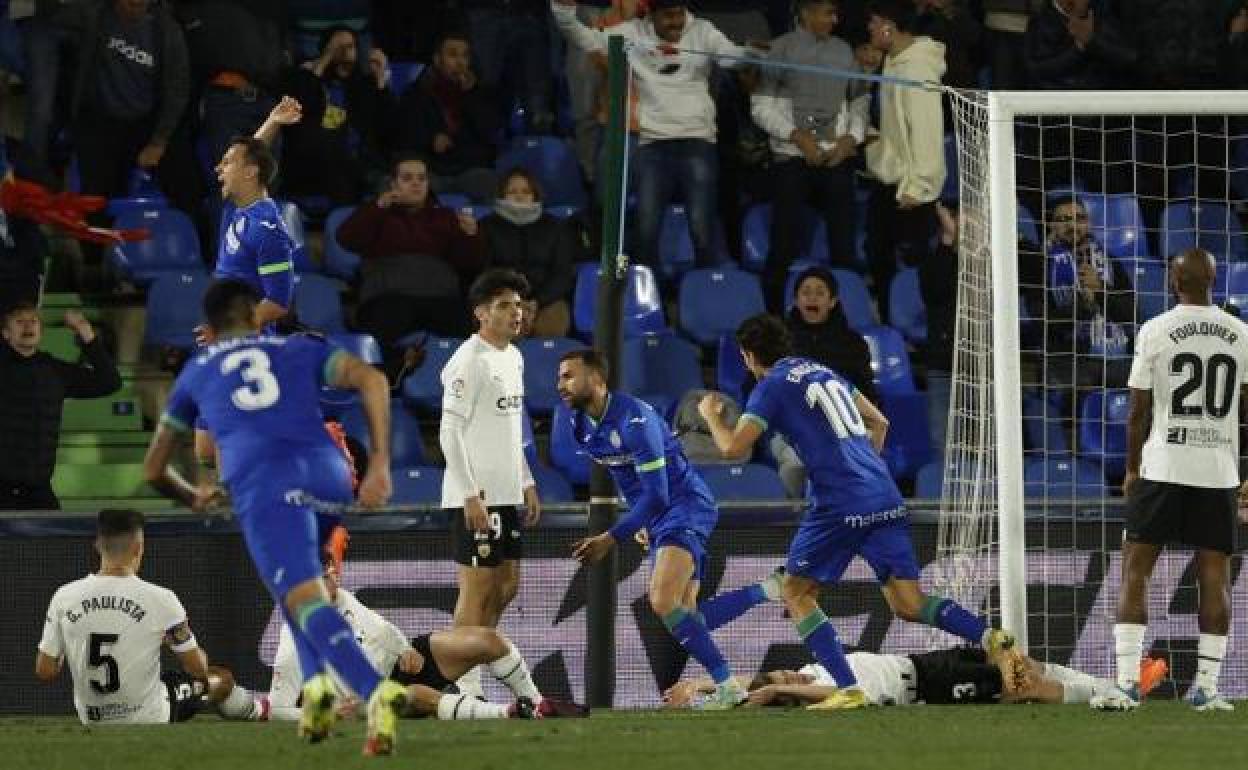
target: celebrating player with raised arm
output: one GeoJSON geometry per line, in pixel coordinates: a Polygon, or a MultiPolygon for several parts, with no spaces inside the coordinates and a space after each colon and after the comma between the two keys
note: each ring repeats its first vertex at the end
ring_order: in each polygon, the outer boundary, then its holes
{"type": "Polygon", "coordinates": [[[112,724],[154,724],[189,721],[205,701],[215,703],[227,719],[255,719],[263,717],[250,693],[236,685],[228,669],[210,665],[190,628],[184,607],[173,592],[137,577],[144,553],[143,516],[138,511],[114,509],[99,512],[95,548],[101,559],[100,571],[58,588],[50,603],[35,665],[36,676],[47,683],[55,680],[67,661],[73,682],[75,707],[83,725],[112,724]],[[161,672],[161,646],[168,647],[177,657],[182,670],[161,672]]]}
{"type": "Polygon", "coordinates": [[[186,434],[201,414],[221,449],[222,475],[258,574],[283,611],[296,643],[304,685],[300,734],[315,743],[328,736],[334,717],[334,689],[324,669],[330,665],[357,695],[368,700],[367,754],[387,754],[393,750],[396,717],[404,702],[404,688],[376,673],[340,613],[331,605],[321,574],[315,501],[346,505],[353,501],[349,469],[343,455],[324,428],[318,396],[323,385],[359,390],[369,426],[372,461],[359,489],[359,502],[367,507],[383,504],[389,496],[389,390],[384,374],[313,335],[279,337],[257,333],[259,296],[246,282],[225,279],[211,286],[204,297],[204,314],[215,341],[188,362],[177,381],[146,456],[144,472],[149,482],[171,497],[190,503],[199,494],[168,465],[180,434],[186,434]]]}
{"type": "Polygon", "coordinates": [[[1180,304],[1141,325],[1129,380],[1131,399],[1127,430],[1126,508],[1121,587],[1114,630],[1118,691],[1092,702],[1095,709],[1128,711],[1138,705],[1141,695],[1135,662],[1140,658],[1147,622],[1147,586],[1163,545],[1177,542],[1197,549],[1196,560],[1199,589],[1199,631],[1197,672],[1187,699],[1197,711],[1234,709],[1218,692],[1217,683],[1226,647],[1230,620],[1229,571],[1235,544],[1237,493],[1240,489],[1240,436],[1248,406],[1243,387],[1248,383],[1248,326],[1212,303],[1211,291],[1216,275],[1215,259],[1209,252],[1195,247],[1177,256],[1170,265],[1170,281],[1180,304]]]}
{"type": "Polygon", "coordinates": [[[930,625],[985,647],[992,653],[1014,644],[1009,634],[995,630],[952,600],[925,595],[918,585],[919,569],[910,541],[908,512],[880,452],[889,421],[840,375],[814,361],[791,356],[791,342],[785,323],[771,315],[757,315],[743,322],[736,335],[746,366],[758,381],[734,430],[723,421],[723,401],[712,393],[698,404],[721,454],[730,459],[743,458],[768,428],[786,436],[807,469],[812,492],[809,507],[789,550],[783,596],[801,639],[842,689],[811,709],[854,709],[867,703],[832,626],[816,602],[821,586],[838,581],[854,555],[860,556],[873,568],[890,608],[899,618],[930,625]]]}

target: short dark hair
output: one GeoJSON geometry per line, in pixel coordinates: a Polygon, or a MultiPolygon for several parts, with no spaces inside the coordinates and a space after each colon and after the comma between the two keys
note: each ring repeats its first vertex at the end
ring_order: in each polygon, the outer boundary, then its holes
{"type": "Polygon", "coordinates": [[[795,299],[803,283],[810,278],[815,278],[824,283],[833,299],[839,297],[839,281],[832,271],[820,265],[816,265],[808,268],[799,274],[793,284],[792,294],[795,299]]]}
{"type": "Polygon", "coordinates": [[[102,538],[110,538],[125,535],[132,535],[142,530],[144,525],[144,518],[141,512],[131,509],[102,509],[97,516],[97,535],[102,538]]]}
{"type": "Polygon", "coordinates": [[[397,177],[401,165],[405,163],[414,162],[418,162],[424,165],[427,171],[429,167],[429,161],[424,155],[416,152],[406,151],[396,155],[390,167],[390,171],[393,176],[397,177]]]}
{"type": "Polygon", "coordinates": [[[262,140],[249,136],[235,136],[230,142],[230,146],[241,146],[247,163],[256,167],[258,171],[257,179],[260,184],[267,188],[273,183],[277,172],[277,162],[267,144],[262,140]]]}
{"type": "Polygon", "coordinates": [[[350,34],[358,47],[360,43],[358,32],[349,26],[344,24],[338,23],[325,28],[321,33],[318,40],[318,52],[323,53],[331,40],[338,32],[346,32],[350,34]]]}
{"type": "Polygon", "coordinates": [[[609,369],[609,364],[605,356],[598,350],[591,348],[581,348],[567,351],[558,359],[561,363],[565,361],[579,361],[583,366],[596,372],[601,376],[604,382],[608,379],[609,369]]]}
{"type": "Polygon", "coordinates": [[[533,193],[536,202],[542,202],[543,198],[543,192],[538,178],[529,170],[521,165],[508,170],[506,174],[501,177],[497,190],[497,197],[500,199],[504,198],[506,190],[512,179],[517,178],[523,178],[528,184],[533,193]]]}
{"type": "Polygon", "coordinates": [[[872,15],[889,20],[902,32],[912,32],[917,18],[917,12],[912,0],[872,0],[867,4],[865,16],[868,20],[872,15]]]}
{"type": "Polygon", "coordinates": [[[469,306],[473,309],[492,302],[502,292],[510,290],[515,291],[522,299],[528,297],[530,293],[530,285],[525,276],[514,270],[501,268],[484,271],[472,284],[468,293],[469,306]]]}
{"type": "Polygon", "coordinates": [[[27,298],[21,298],[4,306],[1,320],[6,323],[15,315],[22,312],[38,312],[39,308],[36,302],[27,298]]]}
{"type": "Polygon", "coordinates": [[[764,313],[747,318],[738,328],[735,337],[741,349],[752,354],[763,367],[770,367],[784,357],[791,355],[792,347],[791,335],[785,323],[777,317],[764,313]]]}
{"type": "Polygon", "coordinates": [[[248,322],[261,298],[259,294],[252,286],[238,279],[226,278],[214,282],[205,293],[202,305],[204,317],[208,324],[215,330],[222,330],[248,322]]]}
{"type": "Polygon", "coordinates": [[[452,28],[442,32],[436,36],[432,49],[433,56],[441,54],[443,48],[446,43],[450,41],[460,41],[466,43],[471,49],[472,43],[471,38],[466,29],[452,28]]]}

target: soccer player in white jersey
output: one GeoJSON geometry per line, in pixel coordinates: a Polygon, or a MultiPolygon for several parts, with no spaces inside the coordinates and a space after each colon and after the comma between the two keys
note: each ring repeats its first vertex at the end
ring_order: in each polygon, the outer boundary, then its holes
{"type": "Polygon", "coordinates": [[[144,551],[143,518],[138,511],[114,509],[99,512],[95,545],[101,559],[100,571],[60,587],[51,599],[36,659],[35,676],[46,682],[55,681],[66,662],[73,681],[75,706],[82,724],[154,724],[185,721],[193,717],[205,700],[216,703],[223,716],[230,719],[259,719],[264,717],[250,693],[235,685],[229,670],[209,665],[190,628],[184,607],[172,591],[142,580],[137,575],[144,551]],[[160,666],[162,645],[174,652],[184,671],[161,673],[160,666]]]}
{"type": "MultiPolygon", "coordinates": [[[[469,302],[480,329],[457,349],[440,374],[444,390],[439,440],[446,462],[441,505],[449,511],[451,544],[458,571],[458,597],[453,618],[454,625],[494,627],[518,591],[522,524],[533,527],[540,517],[540,499],[523,451],[523,358],[512,342],[520,333],[524,301],[530,289],[523,275],[511,270],[488,270],[476,279],[469,290],[469,302]],[[523,523],[518,508],[522,504],[527,509],[523,523]]],[[[461,691],[480,696],[480,668],[474,668],[458,682],[461,691]]]]}
{"type": "Polygon", "coordinates": [[[1187,699],[1198,711],[1234,709],[1218,692],[1218,679],[1226,647],[1230,618],[1229,577],[1230,555],[1234,552],[1238,493],[1240,486],[1240,432],[1248,400],[1242,397],[1243,385],[1248,383],[1248,326],[1213,304],[1211,290],[1216,274],[1214,256],[1196,247],[1171,260],[1170,283],[1180,301],[1176,307],[1146,322],[1140,329],[1129,381],[1131,402],[1127,428],[1126,515],[1122,561],[1122,578],[1114,632],[1118,690],[1093,700],[1092,707],[1108,710],[1133,710],[1140,700],[1137,666],[1146,633],[1148,583],[1163,545],[1175,543],[1195,548],[1199,594],[1198,669],[1187,699]]]}

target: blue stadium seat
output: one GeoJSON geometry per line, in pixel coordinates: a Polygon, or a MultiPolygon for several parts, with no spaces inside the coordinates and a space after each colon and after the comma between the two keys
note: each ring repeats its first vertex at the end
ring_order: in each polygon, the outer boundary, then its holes
{"type": "Polygon", "coordinates": [[[1110,256],[1119,258],[1143,256],[1148,250],[1146,237],[1141,210],[1136,196],[1130,193],[1120,194],[1091,193],[1067,188],[1050,192],[1048,199],[1051,207],[1070,199],[1073,194],[1088,210],[1090,232],[1110,256]]]}
{"type": "Polygon", "coordinates": [[[1052,453],[1044,457],[1035,457],[1025,460],[1024,467],[1025,496],[1029,498],[1046,498],[1053,500],[1080,498],[1098,498],[1106,495],[1106,483],[1099,465],[1076,459],[1065,453],[1052,453]]]}
{"type": "Polygon", "coordinates": [[[575,154],[566,140],[548,136],[522,136],[514,139],[509,147],[500,154],[496,162],[496,168],[502,175],[516,167],[524,167],[536,176],[542,188],[544,202],[550,205],[566,205],[584,208],[588,202],[579,164],[575,154]]]}
{"type": "Polygon", "coordinates": [[[295,271],[300,274],[304,274],[312,272],[320,272],[319,268],[311,259],[306,248],[306,237],[305,218],[298,204],[289,200],[276,200],[278,210],[288,233],[299,247],[295,252],[295,271]]]}
{"type": "Polygon", "coordinates": [[[696,256],[689,226],[686,208],[683,204],[673,204],[667,208],[662,221],[659,237],[658,251],[659,269],[666,277],[674,277],[682,275],[696,265],[696,256]]]}
{"type": "Polygon", "coordinates": [[[695,345],[675,335],[650,335],[640,338],[626,339],[622,345],[620,381],[624,391],[644,400],[664,415],[690,390],[704,387],[698,349],[695,345]]]}
{"type": "Polygon", "coordinates": [[[731,396],[740,404],[744,401],[745,384],[749,375],[745,367],[740,351],[733,334],[727,333],[720,336],[717,360],[717,389],[731,396]]]}
{"type": "MultiPolygon", "coordinates": [[[[770,244],[772,217],[770,204],[755,204],[746,213],[742,223],[742,267],[755,272],[762,272],[770,252],[770,244]]],[[[816,212],[808,207],[803,207],[801,225],[803,236],[801,242],[808,244],[797,257],[796,261],[802,261],[827,264],[829,260],[826,223],[816,212]]]]}
{"type": "Polygon", "coordinates": [[[753,274],[730,267],[696,269],[687,273],[681,281],[679,292],[679,315],[682,327],[689,336],[702,346],[714,345],[722,334],[734,332],[745,319],[764,311],[765,307],[759,279],[753,274]]]}
{"type": "Polygon", "coordinates": [[[420,77],[426,67],[425,63],[409,61],[391,61],[387,64],[390,76],[390,89],[395,96],[401,96],[404,91],[420,77]]]}
{"type": "Polygon", "coordinates": [[[1153,318],[1168,309],[1170,302],[1170,290],[1167,280],[1167,266],[1162,260],[1149,258],[1142,258],[1131,260],[1119,260],[1122,265],[1132,277],[1133,284],[1136,291],[1137,315],[1140,322],[1153,318]]]}
{"type": "Polygon", "coordinates": [[[1056,391],[1051,391],[1047,394],[1036,388],[1024,388],[1021,400],[1022,424],[1025,446],[1030,450],[1052,453],[1069,451],[1068,441],[1062,424],[1063,406],[1056,391]]]}
{"type": "Polygon", "coordinates": [[[1200,200],[1171,203],[1163,211],[1161,241],[1163,258],[1168,259],[1193,246],[1202,247],[1214,254],[1218,261],[1248,261],[1248,236],[1235,211],[1222,202],[1200,200]]]}
{"type": "Polygon", "coordinates": [[[915,477],[915,497],[922,499],[939,499],[943,496],[944,460],[938,459],[921,466],[915,477]]]}
{"type": "Polygon", "coordinates": [[[455,193],[436,193],[438,203],[444,207],[457,211],[466,208],[470,208],[473,204],[472,200],[466,195],[455,193]]]}
{"type": "Polygon", "coordinates": [[[932,454],[932,444],[927,415],[927,394],[922,392],[888,392],[881,387],[879,408],[889,420],[889,428],[882,454],[894,478],[900,479],[911,478],[924,465],[930,461],[932,454]]]}
{"type": "Polygon", "coordinates": [[[544,210],[553,218],[565,220],[579,215],[581,210],[580,207],[563,205],[561,206],[554,206],[544,207],[544,210]]]}
{"type": "Polygon", "coordinates": [[[1079,434],[1079,450],[1081,455],[1090,460],[1094,460],[1103,465],[1105,477],[1110,480],[1119,480],[1124,476],[1126,455],[1126,423],[1129,412],[1130,398],[1128,389],[1112,389],[1105,391],[1093,390],[1084,400],[1080,411],[1079,434]]]}
{"type": "MultiPolygon", "coordinates": [[[[838,284],[838,296],[851,327],[859,330],[879,323],[874,302],[861,275],[847,269],[832,269],[832,274],[836,277],[838,284]]],[[[786,312],[792,309],[794,302],[794,293],[798,276],[813,264],[800,261],[794,263],[789,270],[785,288],[786,312]]]]}
{"type": "Polygon", "coordinates": [[[354,211],[354,207],[347,206],[333,209],[328,215],[325,223],[324,252],[324,268],[326,273],[350,282],[354,280],[359,270],[361,259],[359,255],[344,248],[337,239],[336,235],[339,227],[350,215],[354,211]]]}
{"type": "Polygon", "coordinates": [[[1018,231],[1019,237],[1040,246],[1043,242],[1040,237],[1040,232],[1033,214],[1020,203],[1017,207],[1018,223],[1018,231]]]}
{"type": "Polygon", "coordinates": [[[441,491],[444,472],[441,468],[425,466],[396,469],[392,474],[393,492],[392,503],[399,504],[440,506],[441,502],[441,491]]]}
{"type": "Polygon", "coordinates": [[[575,484],[581,485],[588,484],[592,460],[575,439],[572,431],[571,412],[567,406],[561,403],[555,407],[552,418],[550,445],[550,455],[552,463],[564,476],[575,484]]]}
{"type": "Polygon", "coordinates": [[[918,268],[906,268],[897,272],[890,285],[889,306],[889,324],[901,332],[910,343],[920,344],[927,340],[927,324],[926,311],[920,289],[918,268]]]}
{"type": "Polygon", "coordinates": [[[141,216],[144,211],[164,209],[170,207],[167,198],[128,197],[109,199],[105,212],[115,218],[125,215],[129,217],[141,216]]]}
{"type": "Polygon", "coordinates": [[[167,207],[168,202],[156,179],[150,171],[137,166],[131,170],[128,191],[128,197],[135,199],[141,199],[154,202],[163,201],[167,207]]]}
{"type": "Polygon", "coordinates": [[[332,280],[324,276],[313,273],[295,275],[295,312],[300,321],[313,329],[329,334],[344,332],[345,328],[342,303],[338,285],[332,280]]]}
{"type": "Polygon", "coordinates": [[[786,499],[786,491],[782,481],[776,471],[765,465],[751,463],[739,465],[698,465],[698,471],[705,480],[717,501],[782,500],[786,499]]]}
{"type": "Polygon", "coordinates": [[[118,267],[138,285],[150,284],[161,273],[199,272],[204,270],[198,237],[194,224],[186,214],[176,209],[167,208],[125,212],[115,219],[114,228],[147,228],[152,233],[149,240],[121,244],[114,247],[113,257],[118,267]]]}
{"type": "MultiPolygon", "coordinates": [[[[667,330],[659,287],[650,268],[643,265],[631,265],[627,277],[628,285],[625,293],[622,326],[626,337],[662,332],[667,330]]],[[[593,333],[598,286],[599,268],[596,263],[582,263],[578,269],[577,280],[574,292],[574,328],[581,337],[588,339],[593,333]]]]}
{"type": "Polygon", "coordinates": [[[541,499],[545,503],[564,503],[575,502],[576,498],[572,485],[559,471],[540,463],[536,465],[530,464],[530,469],[541,499]]]}
{"type": "MultiPolygon", "coordinates": [[[[392,399],[390,411],[391,417],[391,434],[390,457],[392,467],[422,466],[428,463],[419,421],[404,405],[401,399],[392,399]]],[[[370,439],[366,417],[360,404],[356,403],[347,407],[340,413],[338,418],[347,434],[369,449],[370,439]]]]}
{"type": "Polygon", "coordinates": [[[915,393],[916,389],[905,342],[900,333],[888,326],[874,326],[859,330],[867,343],[871,356],[871,364],[876,384],[881,394],[892,393],[899,394],[915,393]]]}
{"type": "Polygon", "coordinates": [[[421,366],[412,372],[404,381],[403,392],[404,399],[418,411],[427,414],[440,414],[443,391],[440,377],[443,368],[463,340],[455,338],[437,337],[430,335],[425,344],[425,359],[421,366]]]}
{"type": "Polygon", "coordinates": [[[1237,262],[1229,263],[1218,263],[1218,274],[1215,279],[1221,285],[1215,286],[1215,296],[1221,291],[1226,300],[1242,309],[1248,309],[1248,263],[1237,262]]]}
{"type": "Polygon", "coordinates": [[[518,341],[517,346],[524,359],[524,374],[525,402],[528,410],[535,414],[542,415],[549,414],[560,400],[556,388],[556,375],[559,359],[568,351],[585,347],[581,342],[566,338],[528,338],[518,341]]]}
{"type": "Polygon", "coordinates": [[[951,134],[945,136],[944,143],[945,168],[946,176],[939,197],[942,202],[956,204],[959,199],[959,161],[956,136],[951,134]]]}
{"type": "Polygon", "coordinates": [[[201,311],[203,297],[210,282],[209,276],[204,272],[170,273],[158,275],[147,290],[145,342],[154,345],[167,345],[188,350],[195,346],[193,329],[202,322],[201,311]]]}

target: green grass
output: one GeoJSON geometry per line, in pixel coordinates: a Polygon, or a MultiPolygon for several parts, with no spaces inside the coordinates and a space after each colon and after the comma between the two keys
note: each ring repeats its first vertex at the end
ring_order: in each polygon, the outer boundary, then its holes
{"type": "Polygon", "coordinates": [[[85,729],[71,719],[15,718],[0,720],[0,764],[12,768],[165,770],[169,768],[284,769],[378,767],[562,770],[724,769],[911,768],[918,770],[987,770],[1165,768],[1243,767],[1248,754],[1242,737],[1248,724],[1248,707],[1232,714],[1199,714],[1176,702],[1155,702],[1133,714],[1098,714],[1080,706],[959,706],[874,709],[842,714],[740,710],[729,713],[612,712],[596,714],[587,720],[469,722],[403,721],[398,755],[385,762],[360,758],[363,730],[361,723],[340,724],[330,742],[312,747],[298,743],[291,723],[239,724],[202,717],[184,725],[85,729]]]}

